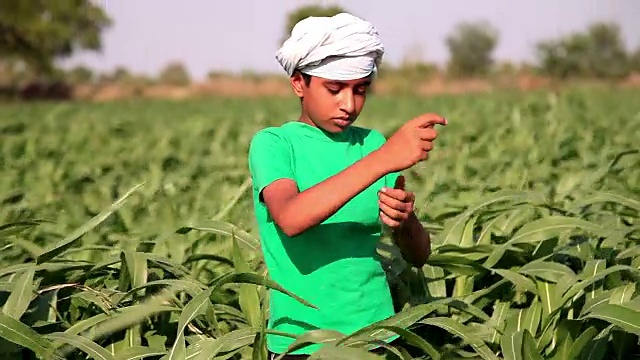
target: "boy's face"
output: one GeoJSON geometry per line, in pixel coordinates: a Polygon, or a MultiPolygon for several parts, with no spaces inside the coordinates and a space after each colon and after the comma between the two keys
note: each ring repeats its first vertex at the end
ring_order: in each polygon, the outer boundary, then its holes
{"type": "Polygon", "coordinates": [[[297,95],[302,98],[303,116],[302,120],[310,124],[321,128],[328,132],[337,133],[344,130],[354,122],[360,113],[365,103],[367,92],[371,84],[371,77],[345,81],[339,81],[317,77],[312,77],[308,86],[303,77],[298,71],[291,79],[291,85],[297,95]]]}

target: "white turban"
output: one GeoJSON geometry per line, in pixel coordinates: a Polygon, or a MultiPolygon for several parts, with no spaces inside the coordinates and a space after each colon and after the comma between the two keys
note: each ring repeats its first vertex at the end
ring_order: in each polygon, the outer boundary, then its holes
{"type": "Polygon", "coordinates": [[[384,47],[381,42],[377,31],[371,23],[347,13],[341,13],[331,17],[308,17],[298,22],[292,30],[291,35],[283,44],[276,54],[276,58],[287,74],[291,76],[296,68],[310,75],[336,80],[349,80],[363,78],[376,71],[384,53],[384,47]]]}

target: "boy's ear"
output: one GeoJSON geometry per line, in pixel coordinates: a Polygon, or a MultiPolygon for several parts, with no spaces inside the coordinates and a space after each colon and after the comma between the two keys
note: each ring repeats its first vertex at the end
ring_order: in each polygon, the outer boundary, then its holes
{"type": "Polygon", "coordinates": [[[303,87],[306,86],[305,83],[304,79],[301,73],[297,71],[291,76],[290,81],[291,86],[294,92],[298,97],[302,98],[303,96],[303,87]]]}

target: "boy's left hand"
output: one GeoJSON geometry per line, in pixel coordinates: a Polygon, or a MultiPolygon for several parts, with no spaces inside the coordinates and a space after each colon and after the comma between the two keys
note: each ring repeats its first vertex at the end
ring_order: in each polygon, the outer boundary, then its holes
{"type": "Polygon", "coordinates": [[[379,204],[381,220],[388,226],[393,229],[399,228],[410,216],[414,209],[415,194],[412,192],[405,191],[405,178],[401,174],[397,179],[394,188],[382,188],[379,192],[379,204]]]}

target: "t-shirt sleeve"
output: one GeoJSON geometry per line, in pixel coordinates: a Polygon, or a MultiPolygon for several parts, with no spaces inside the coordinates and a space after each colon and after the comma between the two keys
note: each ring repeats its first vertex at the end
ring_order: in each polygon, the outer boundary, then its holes
{"type": "MultiPolygon", "coordinates": [[[[372,129],[370,135],[372,138],[373,147],[372,151],[376,150],[382,146],[386,141],[386,139],[384,135],[378,131],[372,129]]],[[[401,174],[400,172],[391,172],[384,176],[384,185],[387,187],[393,188],[397,179],[401,174]]]]}
{"type": "Polygon", "coordinates": [[[260,194],[266,186],[279,179],[287,178],[294,179],[294,175],[291,165],[291,157],[289,145],[282,136],[269,129],[264,129],[255,134],[250,143],[248,154],[248,164],[254,189],[260,194]]]}

